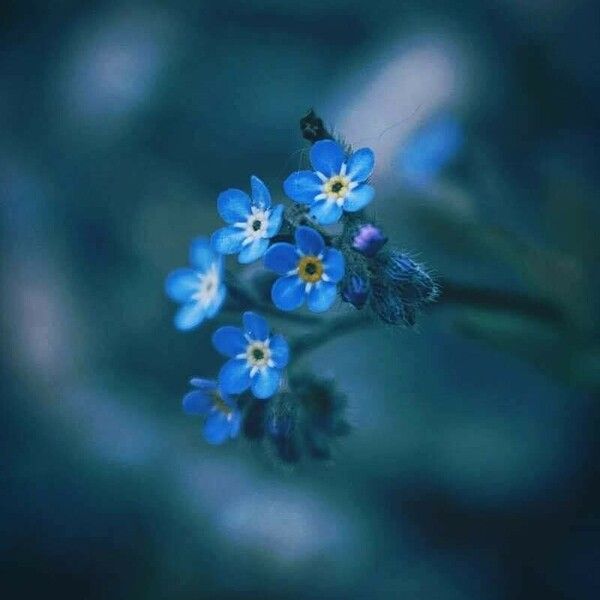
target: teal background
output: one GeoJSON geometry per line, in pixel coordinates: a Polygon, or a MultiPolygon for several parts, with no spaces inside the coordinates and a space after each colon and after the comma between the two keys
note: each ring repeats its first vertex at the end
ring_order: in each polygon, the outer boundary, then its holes
{"type": "MultiPolygon", "coordinates": [[[[319,2],[62,2],[3,3],[0,22],[0,133],[2,464],[0,504],[0,565],[4,589],[18,599],[50,594],[70,598],[307,598],[456,600],[598,598],[600,529],[598,506],[600,347],[598,332],[598,218],[599,28],[595,4],[580,0],[475,2],[326,0],[319,2]],[[352,146],[370,145],[376,153],[374,214],[396,244],[424,262],[440,280],[492,291],[497,303],[453,302],[443,296],[412,331],[377,326],[329,342],[304,359],[306,367],[335,380],[348,397],[352,435],[336,444],[332,463],[304,462],[293,470],[279,464],[269,450],[240,440],[225,447],[211,448],[201,439],[199,422],[183,415],[179,404],[190,377],[215,374],[221,361],[210,346],[211,324],[185,335],[170,324],[175,307],[163,296],[163,277],[186,260],[188,241],[219,226],[216,195],[227,187],[248,188],[251,173],[262,177],[281,202],[283,178],[306,162],[307,145],[299,135],[298,120],[312,105],[352,146]],[[515,295],[545,310],[520,310],[515,295]],[[432,142],[423,131],[442,122],[432,142]]],[[[350,311],[339,303],[326,317],[350,311]]]]}

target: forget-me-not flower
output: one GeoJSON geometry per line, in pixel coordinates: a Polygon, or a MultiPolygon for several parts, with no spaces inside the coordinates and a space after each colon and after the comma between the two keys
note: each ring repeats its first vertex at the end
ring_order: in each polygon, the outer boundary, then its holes
{"type": "Polygon", "coordinates": [[[205,237],[200,237],[191,242],[189,257],[191,268],[181,268],[170,273],[165,282],[165,291],[172,300],[183,305],[175,314],[174,323],[179,330],[188,330],[200,325],[204,319],[214,317],[221,307],[226,295],[226,289],[223,283],[223,275],[222,256],[216,252],[212,250],[209,239],[205,237]]]}
{"type": "Polygon", "coordinates": [[[228,189],[220,194],[217,201],[218,211],[221,216],[228,226],[217,230],[212,236],[211,241],[214,249],[223,254],[238,254],[238,261],[243,264],[255,261],[265,253],[269,244],[269,239],[276,235],[281,227],[283,212],[283,204],[271,208],[271,197],[267,187],[257,176],[251,176],[251,199],[244,191],[237,189],[228,189]]]}
{"type": "Polygon", "coordinates": [[[268,324],[264,318],[253,312],[244,312],[243,317],[243,327],[225,326],[218,329],[212,337],[213,344],[220,353],[230,358],[223,366],[219,374],[219,382],[222,390],[227,393],[236,394],[241,393],[250,388],[255,398],[268,399],[278,390],[283,370],[289,362],[289,347],[284,337],[280,335],[270,335],[268,324]]]}
{"type": "Polygon", "coordinates": [[[188,414],[205,416],[203,428],[203,436],[208,443],[215,444],[221,444],[229,438],[235,438],[239,434],[241,423],[241,414],[233,400],[220,390],[216,381],[197,378],[192,378],[190,384],[197,389],[186,394],[183,399],[183,409],[188,414]]]}
{"type": "Polygon", "coordinates": [[[354,212],[363,208],[374,198],[374,188],[366,183],[374,168],[374,154],[370,148],[361,148],[347,157],[341,145],[332,140],[322,140],[315,143],[310,149],[310,161],[314,171],[305,170],[292,173],[284,183],[284,191],[290,198],[299,203],[309,205],[311,215],[319,224],[328,225],[338,221],[343,211],[354,212]]]}
{"type": "Polygon", "coordinates": [[[307,300],[308,308],[314,312],[321,312],[330,308],[336,297],[337,284],[344,275],[345,262],[342,253],[336,249],[327,247],[321,235],[311,227],[301,226],[295,230],[296,246],[288,243],[276,243],[269,248],[264,259],[265,266],[282,276],[272,285],[271,296],[274,303],[280,310],[289,311],[298,308],[307,300]]]}

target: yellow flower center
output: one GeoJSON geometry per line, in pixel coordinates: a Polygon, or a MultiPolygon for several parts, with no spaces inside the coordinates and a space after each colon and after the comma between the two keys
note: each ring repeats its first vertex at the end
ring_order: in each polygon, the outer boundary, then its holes
{"type": "Polygon", "coordinates": [[[321,280],[323,273],[323,265],[321,260],[315,256],[306,255],[301,258],[298,263],[298,274],[300,278],[309,283],[314,283],[321,280]]]}
{"type": "Polygon", "coordinates": [[[249,344],[246,349],[246,357],[248,364],[254,367],[260,368],[268,365],[271,355],[270,350],[267,343],[260,341],[254,341],[249,344]]]}
{"type": "Polygon", "coordinates": [[[346,175],[335,175],[327,180],[323,185],[322,191],[331,199],[336,200],[345,198],[349,190],[350,180],[346,175]]]}

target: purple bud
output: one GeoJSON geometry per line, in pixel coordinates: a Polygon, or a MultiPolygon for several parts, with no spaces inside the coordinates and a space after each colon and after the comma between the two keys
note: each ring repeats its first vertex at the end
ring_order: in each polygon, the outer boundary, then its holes
{"type": "Polygon", "coordinates": [[[371,224],[365,224],[360,227],[353,239],[353,248],[366,256],[371,257],[375,255],[384,245],[387,241],[387,237],[384,236],[380,229],[371,224]]]}
{"type": "Polygon", "coordinates": [[[343,288],[342,293],[342,297],[344,301],[353,304],[356,308],[361,309],[365,304],[369,295],[369,288],[367,282],[360,277],[355,275],[353,275],[343,288]]]}

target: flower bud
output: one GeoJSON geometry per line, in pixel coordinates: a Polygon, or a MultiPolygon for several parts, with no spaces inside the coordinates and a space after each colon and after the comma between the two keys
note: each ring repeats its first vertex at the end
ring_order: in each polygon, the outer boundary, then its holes
{"type": "Polygon", "coordinates": [[[361,309],[365,304],[369,295],[369,289],[368,282],[356,275],[353,275],[345,284],[342,290],[342,299],[346,302],[353,304],[356,308],[361,309]]]}
{"type": "Polygon", "coordinates": [[[371,306],[378,316],[385,322],[392,324],[414,325],[418,313],[423,305],[434,300],[438,294],[438,288],[424,268],[409,257],[396,249],[392,250],[381,255],[374,261],[371,282],[371,306]]]}
{"type": "Polygon", "coordinates": [[[361,226],[353,238],[352,247],[359,252],[368,257],[372,257],[384,246],[387,241],[387,237],[385,237],[380,229],[369,223],[361,226]]]}
{"type": "Polygon", "coordinates": [[[428,302],[434,299],[437,295],[437,287],[429,275],[422,266],[418,264],[406,255],[397,250],[393,250],[387,255],[383,268],[384,274],[402,297],[403,302],[408,303],[417,303],[428,302]]]}

